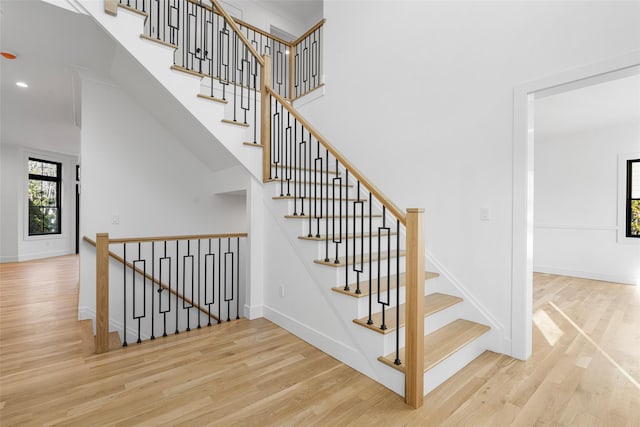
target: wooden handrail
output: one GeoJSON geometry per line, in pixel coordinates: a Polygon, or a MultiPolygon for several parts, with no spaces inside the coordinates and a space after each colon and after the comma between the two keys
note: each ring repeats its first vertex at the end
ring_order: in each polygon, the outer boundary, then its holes
{"type": "Polygon", "coordinates": [[[234,19],[222,8],[217,0],[211,0],[211,1],[224,17],[233,30],[238,36],[255,58],[258,63],[262,66],[264,66],[264,60],[261,56],[255,49],[238,27],[234,19]]]}
{"type": "Polygon", "coordinates": [[[327,21],[324,18],[321,20],[301,36],[297,39],[295,41],[291,42],[291,46],[294,47],[302,41],[309,35],[322,26],[327,21]]]}
{"type": "Polygon", "coordinates": [[[403,225],[406,225],[406,218],[405,213],[392,202],[374,185],[348,160],[332,145],[304,118],[281,96],[270,87],[266,90],[281,103],[285,109],[313,135],[339,162],[375,196],[403,225]]]}
{"type": "MultiPolygon", "coordinates": [[[[219,318],[213,314],[209,314],[208,310],[200,306],[167,285],[163,283],[158,279],[140,269],[124,259],[112,251],[109,251],[108,253],[110,257],[132,269],[137,273],[144,276],[148,279],[162,288],[169,291],[171,294],[175,295],[179,298],[190,304],[208,316],[212,317],[216,320],[219,320],[219,318]]],[[[86,236],[83,236],[83,240],[96,247],[96,242],[86,236]]]]}
{"type": "Polygon", "coordinates": [[[193,235],[169,236],[145,237],[119,238],[109,239],[110,244],[122,243],[163,241],[165,240],[169,241],[176,240],[190,240],[205,239],[228,238],[234,238],[247,237],[249,233],[227,233],[225,234],[215,234],[193,235]]]}

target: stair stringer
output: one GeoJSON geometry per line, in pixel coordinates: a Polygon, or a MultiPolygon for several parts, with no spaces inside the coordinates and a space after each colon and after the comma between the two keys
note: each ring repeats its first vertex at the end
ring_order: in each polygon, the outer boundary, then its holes
{"type": "Polygon", "coordinates": [[[243,145],[246,134],[246,128],[239,128],[220,122],[224,115],[225,106],[203,100],[198,98],[196,94],[200,93],[201,79],[190,75],[180,76],[181,73],[170,69],[173,62],[173,51],[165,46],[140,38],[144,25],[144,16],[119,8],[117,17],[109,15],[104,12],[102,1],[88,1],[80,3],[81,7],[109,34],[125,49],[188,111],[210,132],[214,140],[225,148],[257,179],[261,179],[262,153],[248,148],[243,145]]]}
{"type": "Polygon", "coordinates": [[[277,200],[271,200],[272,194],[269,190],[263,192],[263,200],[265,213],[264,306],[264,317],[282,327],[307,342],[400,395],[404,396],[404,374],[389,368],[378,361],[378,356],[384,354],[384,340],[381,335],[353,323],[357,313],[358,300],[331,291],[331,287],[335,285],[336,272],[333,268],[315,264],[309,254],[309,243],[297,238],[303,228],[285,219],[277,200]],[[285,297],[281,296],[281,285],[284,285],[285,297]]]}

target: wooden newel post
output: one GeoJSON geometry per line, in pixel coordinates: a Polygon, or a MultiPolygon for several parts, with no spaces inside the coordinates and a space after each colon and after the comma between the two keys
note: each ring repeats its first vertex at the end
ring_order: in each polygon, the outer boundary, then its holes
{"type": "Polygon", "coordinates": [[[263,147],[263,182],[270,181],[271,163],[271,96],[268,89],[271,87],[272,73],[271,57],[268,55],[263,55],[264,65],[261,70],[260,78],[261,90],[261,131],[260,142],[263,147]]]}
{"type": "Polygon", "coordinates": [[[421,407],[423,403],[424,386],[423,382],[424,366],[424,302],[425,264],[424,209],[414,208],[407,209],[406,218],[406,317],[405,340],[405,402],[413,408],[421,407]]]}
{"type": "Polygon", "coordinates": [[[109,237],[108,233],[98,233],[96,236],[96,328],[95,351],[97,354],[107,352],[109,348],[109,237]]]}

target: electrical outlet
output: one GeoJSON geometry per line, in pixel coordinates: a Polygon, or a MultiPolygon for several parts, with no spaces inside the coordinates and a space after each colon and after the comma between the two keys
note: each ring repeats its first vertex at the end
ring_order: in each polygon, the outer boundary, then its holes
{"type": "Polygon", "coordinates": [[[490,219],[490,212],[489,208],[481,208],[480,211],[480,220],[483,221],[489,221],[490,219]]]}
{"type": "Polygon", "coordinates": [[[281,297],[284,297],[285,295],[285,288],[284,284],[281,284],[280,287],[280,293],[281,297]]]}
{"type": "Polygon", "coordinates": [[[117,225],[120,223],[120,215],[118,214],[112,214],[112,224],[117,225]]]}

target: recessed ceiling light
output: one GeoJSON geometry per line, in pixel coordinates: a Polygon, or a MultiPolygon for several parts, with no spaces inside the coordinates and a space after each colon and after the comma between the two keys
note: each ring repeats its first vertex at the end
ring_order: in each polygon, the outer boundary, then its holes
{"type": "Polygon", "coordinates": [[[16,85],[19,87],[24,88],[28,88],[28,84],[22,81],[18,81],[17,83],[16,81],[16,85]]]}
{"type": "Polygon", "coordinates": [[[1,55],[5,58],[11,60],[12,60],[16,59],[16,55],[10,52],[5,51],[1,51],[0,54],[1,55]]]}

